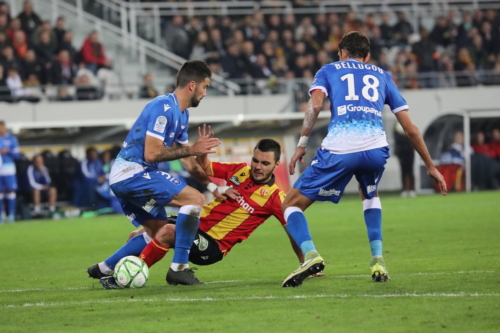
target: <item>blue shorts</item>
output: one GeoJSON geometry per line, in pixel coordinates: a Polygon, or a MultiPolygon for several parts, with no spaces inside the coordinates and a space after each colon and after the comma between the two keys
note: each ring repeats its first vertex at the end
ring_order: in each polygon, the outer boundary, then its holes
{"type": "Polygon", "coordinates": [[[386,160],[390,157],[389,150],[389,146],[365,151],[347,154],[333,154],[328,151],[321,148],[317,150],[317,155],[312,159],[311,163],[295,183],[293,188],[297,188],[301,194],[312,200],[319,201],[330,201],[334,203],[338,203],[343,193],[346,186],[354,175],[360,184],[361,190],[366,199],[372,199],[377,192],[378,185],[385,169],[386,160]]]}
{"type": "Polygon", "coordinates": [[[163,220],[167,220],[167,216],[164,207],[172,200],[172,196],[176,195],[182,191],[187,185],[178,179],[163,171],[154,170],[139,173],[130,178],[124,180],[111,185],[111,189],[118,199],[123,209],[124,213],[135,226],[141,225],[148,220],[154,219],[163,220]]]}
{"type": "Polygon", "coordinates": [[[9,175],[5,176],[0,176],[0,192],[5,192],[16,191],[17,189],[17,180],[16,175],[9,175]]]}

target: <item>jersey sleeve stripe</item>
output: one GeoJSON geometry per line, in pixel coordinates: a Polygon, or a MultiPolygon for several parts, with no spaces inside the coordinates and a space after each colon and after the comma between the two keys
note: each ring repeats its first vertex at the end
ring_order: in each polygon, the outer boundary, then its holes
{"type": "Polygon", "coordinates": [[[148,135],[156,138],[163,141],[165,140],[165,138],[159,135],[149,131],[147,131],[146,134],[148,135]]]}
{"type": "Polygon", "coordinates": [[[393,113],[397,113],[397,112],[409,109],[408,105],[405,105],[401,106],[392,110],[393,113]]]}
{"type": "Polygon", "coordinates": [[[309,96],[310,96],[312,91],[315,90],[319,90],[323,92],[327,97],[328,95],[328,93],[326,88],[321,86],[314,86],[309,89],[309,96]]]}

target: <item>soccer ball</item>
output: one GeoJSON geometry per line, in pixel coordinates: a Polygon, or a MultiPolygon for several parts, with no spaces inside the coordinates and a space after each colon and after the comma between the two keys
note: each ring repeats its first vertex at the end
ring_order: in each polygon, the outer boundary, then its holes
{"type": "Polygon", "coordinates": [[[148,280],[149,276],[149,269],[145,262],[139,258],[134,256],[128,256],[123,258],[119,261],[115,267],[114,273],[113,275],[118,285],[124,288],[140,288],[144,286],[148,280]]]}

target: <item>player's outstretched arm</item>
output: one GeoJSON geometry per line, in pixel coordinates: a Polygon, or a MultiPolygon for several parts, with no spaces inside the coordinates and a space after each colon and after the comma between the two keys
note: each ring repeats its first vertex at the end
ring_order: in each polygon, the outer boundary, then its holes
{"type": "Polygon", "coordinates": [[[442,175],[436,168],[433,162],[420,132],[416,125],[412,121],[407,111],[409,110],[404,110],[396,113],[397,120],[401,125],[414,148],[422,159],[428,171],[428,175],[432,178],[439,184],[441,191],[441,195],[446,195],[447,191],[446,184],[442,175]]]}
{"type": "Polygon", "coordinates": [[[213,149],[220,144],[220,140],[216,138],[203,138],[194,143],[192,146],[185,145],[174,147],[168,147],[164,146],[163,141],[150,135],[146,135],[145,143],[144,158],[147,163],[154,163],[166,161],[170,161],[190,156],[199,156],[204,154],[215,153],[213,149]]]}
{"type": "MultiPolygon", "coordinates": [[[[203,169],[208,176],[213,176],[212,170],[211,170],[210,166],[211,162],[209,158],[208,159],[208,154],[202,154],[204,155],[197,156],[196,161],[203,169]]],[[[206,138],[210,138],[214,137],[214,132],[211,131],[211,126],[205,124],[201,127],[198,127],[198,139],[208,137],[206,138]]]]}
{"type": "Polygon", "coordinates": [[[306,147],[308,139],[313,129],[318,116],[321,110],[325,96],[324,92],[317,90],[318,91],[313,91],[306,110],[303,124],[301,132],[301,137],[298,144],[296,151],[292,157],[289,164],[289,172],[292,176],[295,172],[296,161],[303,163],[303,157],[306,153],[306,147]]]}

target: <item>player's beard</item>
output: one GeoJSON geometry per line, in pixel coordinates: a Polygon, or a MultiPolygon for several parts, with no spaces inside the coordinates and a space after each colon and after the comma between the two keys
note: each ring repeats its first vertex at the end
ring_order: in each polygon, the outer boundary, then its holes
{"type": "Polygon", "coordinates": [[[191,99],[191,107],[196,107],[200,104],[202,97],[199,99],[198,100],[194,94],[191,99]]]}
{"type": "Polygon", "coordinates": [[[251,173],[251,177],[253,182],[257,184],[261,184],[268,181],[272,176],[274,169],[267,173],[267,174],[261,170],[260,173],[259,175],[258,173],[259,178],[257,180],[255,173],[256,172],[252,170],[251,173]]]}

